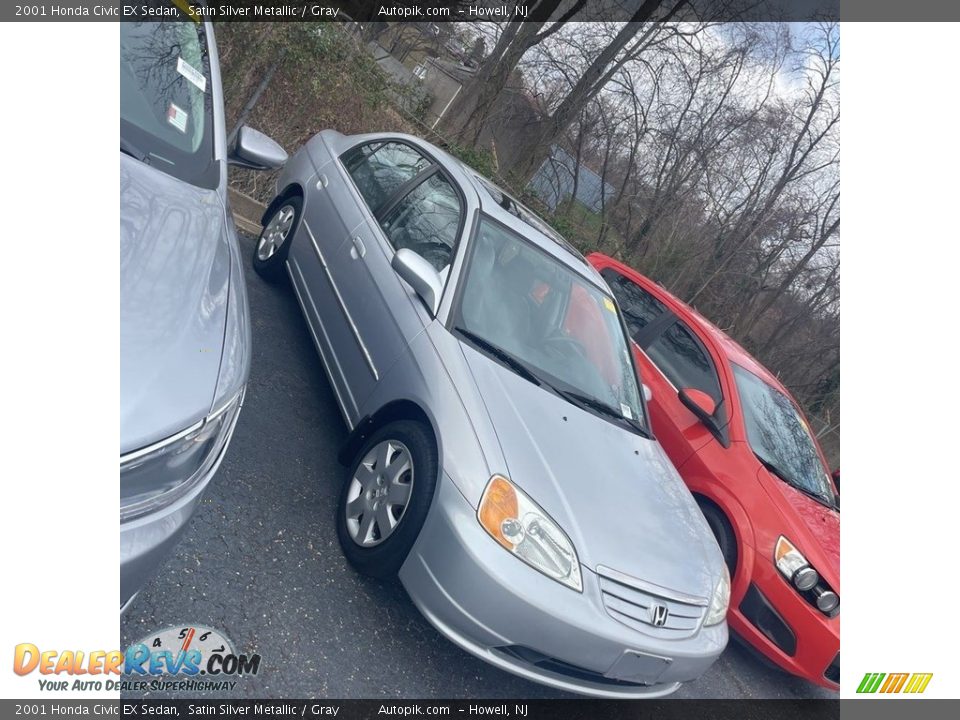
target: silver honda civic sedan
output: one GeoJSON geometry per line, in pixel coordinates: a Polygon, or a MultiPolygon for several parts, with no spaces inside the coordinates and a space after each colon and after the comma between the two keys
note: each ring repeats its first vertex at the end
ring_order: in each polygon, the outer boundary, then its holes
{"type": "Polygon", "coordinates": [[[664,696],[708,670],[727,644],[728,575],[715,539],[692,498],[651,431],[621,314],[605,283],[577,251],[517,201],[441,150],[412,136],[385,134],[352,136],[326,130],[308,141],[283,170],[252,260],[257,273],[268,279],[290,278],[350,434],[339,458],[348,468],[336,510],[337,534],[346,559],[359,571],[381,577],[396,574],[425,618],[454,643],[497,667],[554,687],[605,698],[664,696]]]}
{"type": "Polygon", "coordinates": [[[155,571],[181,533],[223,457],[237,419],[250,366],[250,325],[242,266],[226,193],[227,163],[260,169],[280,166],[287,158],[282,148],[259,132],[243,126],[228,152],[216,48],[210,23],[196,23],[184,14],[183,21],[120,23],[120,432],[120,600],[121,612],[155,571]]]}

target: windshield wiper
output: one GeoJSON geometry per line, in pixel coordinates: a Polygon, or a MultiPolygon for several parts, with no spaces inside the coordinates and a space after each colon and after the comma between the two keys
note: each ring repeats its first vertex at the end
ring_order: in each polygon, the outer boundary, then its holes
{"type": "Polygon", "coordinates": [[[804,486],[791,478],[775,464],[764,458],[755,452],[755,456],[767,470],[791,487],[810,497],[821,504],[832,509],[839,509],[838,506],[829,500],[823,495],[804,486]]]}
{"type": "Polygon", "coordinates": [[[565,390],[551,386],[556,392],[573,403],[588,407],[610,417],[617,419],[626,423],[640,434],[647,438],[651,437],[647,430],[640,422],[633,418],[626,416],[615,408],[596,398],[573,391],[565,390]]]}
{"type": "Polygon", "coordinates": [[[639,434],[648,438],[652,437],[644,426],[634,419],[625,416],[614,408],[595,398],[572,391],[562,389],[537,374],[524,363],[505,350],[474,333],[462,327],[457,326],[453,329],[459,333],[476,346],[505,363],[523,377],[538,386],[545,386],[568,401],[581,407],[585,406],[627,424],[639,434]]]}
{"type": "Polygon", "coordinates": [[[150,164],[150,157],[130,142],[122,137],[120,139],[120,151],[148,165],[150,164]]]}
{"type": "Polygon", "coordinates": [[[458,326],[453,329],[481,349],[501,361],[527,380],[537,385],[542,385],[543,381],[522,362],[508,352],[477,334],[458,326]]]}

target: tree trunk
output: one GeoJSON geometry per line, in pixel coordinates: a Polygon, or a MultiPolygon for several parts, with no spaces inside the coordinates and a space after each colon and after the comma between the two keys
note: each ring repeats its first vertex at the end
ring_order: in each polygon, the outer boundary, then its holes
{"type": "Polygon", "coordinates": [[[276,72],[282,64],[287,52],[287,47],[281,47],[274,62],[267,69],[256,88],[246,103],[241,110],[239,114],[234,127],[231,131],[227,139],[227,143],[228,147],[232,146],[240,129],[244,124],[257,103],[259,99],[270,83],[276,72]]]}
{"type": "MultiPolygon", "coordinates": [[[[475,145],[487,123],[493,104],[505,88],[514,70],[525,53],[560,28],[563,22],[572,19],[585,5],[587,0],[578,0],[549,28],[544,30],[545,21],[527,22],[511,20],[501,35],[493,51],[474,76],[462,89],[441,122],[441,131],[453,139],[475,145]]],[[[546,19],[552,17],[563,0],[542,0],[531,9],[534,17],[546,19]]]]}
{"type": "MultiPolygon", "coordinates": [[[[644,24],[659,8],[664,0],[645,0],[629,21],[623,25],[615,37],[593,60],[554,112],[541,120],[535,139],[519,152],[512,172],[523,181],[528,181],[535,173],[549,153],[550,148],[622,65],[631,57],[633,53],[617,59],[644,24]]],[[[670,15],[676,12],[686,1],[681,0],[670,10],[670,15]]],[[[652,33],[653,28],[645,36],[646,38],[652,33]]]]}

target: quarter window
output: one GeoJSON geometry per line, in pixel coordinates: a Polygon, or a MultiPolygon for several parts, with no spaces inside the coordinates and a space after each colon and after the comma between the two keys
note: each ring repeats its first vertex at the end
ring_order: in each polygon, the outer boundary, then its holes
{"type": "Polygon", "coordinates": [[[381,225],[395,251],[405,247],[424,257],[441,274],[450,264],[460,224],[462,212],[458,195],[446,178],[438,172],[426,178],[393,206],[382,220],[381,225]]]}
{"type": "Polygon", "coordinates": [[[348,152],[344,157],[344,163],[346,168],[371,211],[375,214],[402,186],[431,164],[429,160],[409,146],[398,142],[376,142],[360,146],[348,152]]]}

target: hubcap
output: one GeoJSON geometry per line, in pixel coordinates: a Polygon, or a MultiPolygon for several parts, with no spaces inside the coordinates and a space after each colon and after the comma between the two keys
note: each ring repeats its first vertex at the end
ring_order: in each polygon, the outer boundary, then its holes
{"type": "Polygon", "coordinates": [[[286,240],[292,227],[295,214],[294,206],[284,205],[272,218],[261,234],[257,249],[257,256],[262,261],[267,260],[273,256],[286,240]]]}
{"type": "Polygon", "coordinates": [[[410,452],[404,444],[395,440],[384,440],[369,450],[358,465],[349,486],[345,508],[347,529],[352,539],[360,546],[369,547],[379,544],[392,534],[400,522],[410,500],[414,476],[414,471],[410,452]]]}

